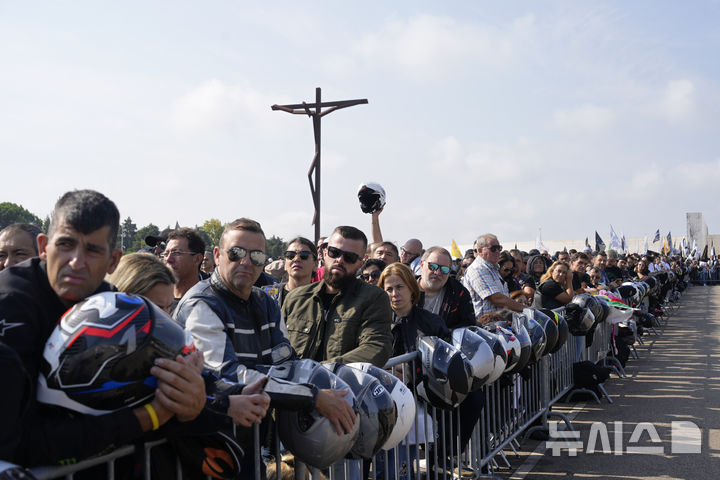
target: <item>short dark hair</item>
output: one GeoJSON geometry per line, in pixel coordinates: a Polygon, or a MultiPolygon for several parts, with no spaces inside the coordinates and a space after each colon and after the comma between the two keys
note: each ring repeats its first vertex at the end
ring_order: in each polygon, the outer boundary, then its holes
{"type": "Polygon", "coordinates": [[[76,190],[65,193],[56,203],[52,213],[47,235],[51,236],[62,219],[79,232],[83,234],[89,234],[106,226],[110,227],[108,242],[111,250],[116,247],[120,218],[119,211],[114,203],[102,194],[93,190],[76,190]]]}
{"type": "Polygon", "coordinates": [[[316,260],[318,257],[317,248],[314,242],[306,238],[301,236],[297,236],[287,242],[287,247],[294,243],[299,243],[307,247],[311,252],[316,260]]]}
{"type": "Polygon", "coordinates": [[[33,224],[25,223],[15,223],[6,227],[0,231],[0,235],[5,234],[14,234],[21,231],[27,233],[32,238],[33,242],[33,246],[35,255],[38,255],[37,235],[43,232],[39,227],[33,224]]]}
{"type": "Polygon", "coordinates": [[[378,267],[380,271],[384,270],[387,265],[383,260],[373,258],[367,259],[358,271],[359,274],[364,270],[372,266],[374,266],[378,267]]]}
{"type": "Polygon", "coordinates": [[[222,246],[224,238],[226,233],[232,230],[240,230],[252,232],[262,234],[264,238],[265,235],[260,223],[254,220],[242,217],[237,219],[225,226],[222,234],[220,240],[220,246],[222,246]]]}
{"type": "Polygon", "coordinates": [[[360,240],[363,242],[363,246],[362,250],[365,251],[368,243],[366,235],[360,230],[355,227],[351,226],[338,226],[333,230],[333,234],[338,234],[346,239],[355,240],[360,240]]]}
{"type": "Polygon", "coordinates": [[[583,252],[577,252],[573,254],[570,256],[571,262],[575,262],[579,259],[583,259],[584,260],[589,261],[589,258],[587,254],[583,252]]]}
{"type": "Polygon", "coordinates": [[[390,248],[395,254],[396,257],[399,258],[399,251],[397,246],[393,243],[389,241],[382,241],[372,245],[375,245],[373,252],[378,248],[382,246],[390,248]]]}
{"type": "Polygon", "coordinates": [[[176,229],[168,233],[166,242],[175,239],[179,239],[183,238],[187,240],[188,247],[193,254],[204,254],[206,245],[203,239],[196,230],[185,227],[176,229]]]}

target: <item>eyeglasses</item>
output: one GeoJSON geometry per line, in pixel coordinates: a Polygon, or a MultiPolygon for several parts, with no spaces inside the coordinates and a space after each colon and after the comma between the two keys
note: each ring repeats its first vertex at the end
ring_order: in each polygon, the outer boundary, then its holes
{"type": "Polygon", "coordinates": [[[359,276],[363,279],[363,280],[367,282],[371,279],[376,280],[380,278],[381,272],[380,270],[375,270],[369,273],[364,273],[359,276]]]}
{"type": "Polygon", "coordinates": [[[329,257],[334,259],[344,257],[345,261],[351,264],[356,263],[360,256],[356,253],[342,250],[332,246],[327,246],[327,253],[329,257]]]}
{"type": "Polygon", "coordinates": [[[428,262],[428,267],[432,272],[439,270],[442,274],[447,275],[450,271],[450,267],[446,266],[442,266],[436,263],[432,262],[428,262]]]}
{"type": "Polygon", "coordinates": [[[195,252],[176,250],[172,250],[174,251],[160,253],[160,258],[165,259],[172,257],[176,258],[183,254],[195,255],[196,253],[195,252]]]}
{"type": "Polygon", "coordinates": [[[491,252],[496,253],[502,251],[502,246],[500,245],[492,245],[494,246],[487,247],[491,252]]]}
{"type": "Polygon", "coordinates": [[[249,254],[251,263],[256,266],[264,266],[267,259],[267,254],[259,250],[255,250],[249,251],[244,248],[237,246],[235,246],[226,251],[228,258],[231,262],[235,262],[239,261],[244,258],[249,254]]]}
{"type": "Polygon", "coordinates": [[[312,254],[312,252],[308,250],[295,251],[291,251],[289,250],[284,253],[284,257],[288,260],[294,260],[297,255],[302,260],[307,260],[312,254]]]}

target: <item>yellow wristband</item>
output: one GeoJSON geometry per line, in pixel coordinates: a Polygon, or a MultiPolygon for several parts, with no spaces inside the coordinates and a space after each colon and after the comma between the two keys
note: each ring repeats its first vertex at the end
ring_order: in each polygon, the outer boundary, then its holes
{"type": "Polygon", "coordinates": [[[152,424],[152,429],[153,431],[158,429],[160,425],[159,426],[159,422],[157,414],[154,408],[151,404],[145,404],[144,407],[147,411],[150,417],[152,424]]]}

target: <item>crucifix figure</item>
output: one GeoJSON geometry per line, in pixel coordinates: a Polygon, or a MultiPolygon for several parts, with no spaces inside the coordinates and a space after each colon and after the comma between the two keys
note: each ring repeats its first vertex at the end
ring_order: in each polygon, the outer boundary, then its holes
{"type": "Polygon", "coordinates": [[[361,99],[325,102],[321,102],[321,87],[316,88],[316,99],[314,103],[306,103],[287,105],[272,105],[271,110],[279,110],[294,114],[305,114],[312,118],[315,144],[315,153],[308,174],[308,178],[312,197],[315,210],[312,223],[315,227],[315,244],[320,239],[320,205],[321,165],[321,118],[326,115],[336,110],[360,104],[368,104],[368,99],[361,99]]]}

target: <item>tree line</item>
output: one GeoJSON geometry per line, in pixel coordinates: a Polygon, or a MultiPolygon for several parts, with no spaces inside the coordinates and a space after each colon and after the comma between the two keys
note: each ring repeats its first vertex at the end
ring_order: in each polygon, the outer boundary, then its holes
{"type": "MultiPolygon", "coordinates": [[[[135,252],[147,246],[144,240],[148,235],[164,236],[174,229],[168,226],[162,230],[152,223],[139,228],[132,220],[130,216],[120,222],[121,223],[117,238],[117,245],[126,253],[135,252]]],[[[36,225],[46,233],[50,222],[50,217],[46,216],[43,220],[20,205],[9,202],[1,202],[0,207],[0,230],[14,223],[28,223],[36,225]]],[[[203,238],[206,244],[206,248],[210,250],[219,244],[220,237],[226,224],[215,218],[211,218],[199,226],[194,227],[203,238]]],[[[280,258],[284,252],[287,245],[281,238],[273,235],[267,239],[267,254],[273,258],[280,258]]]]}

